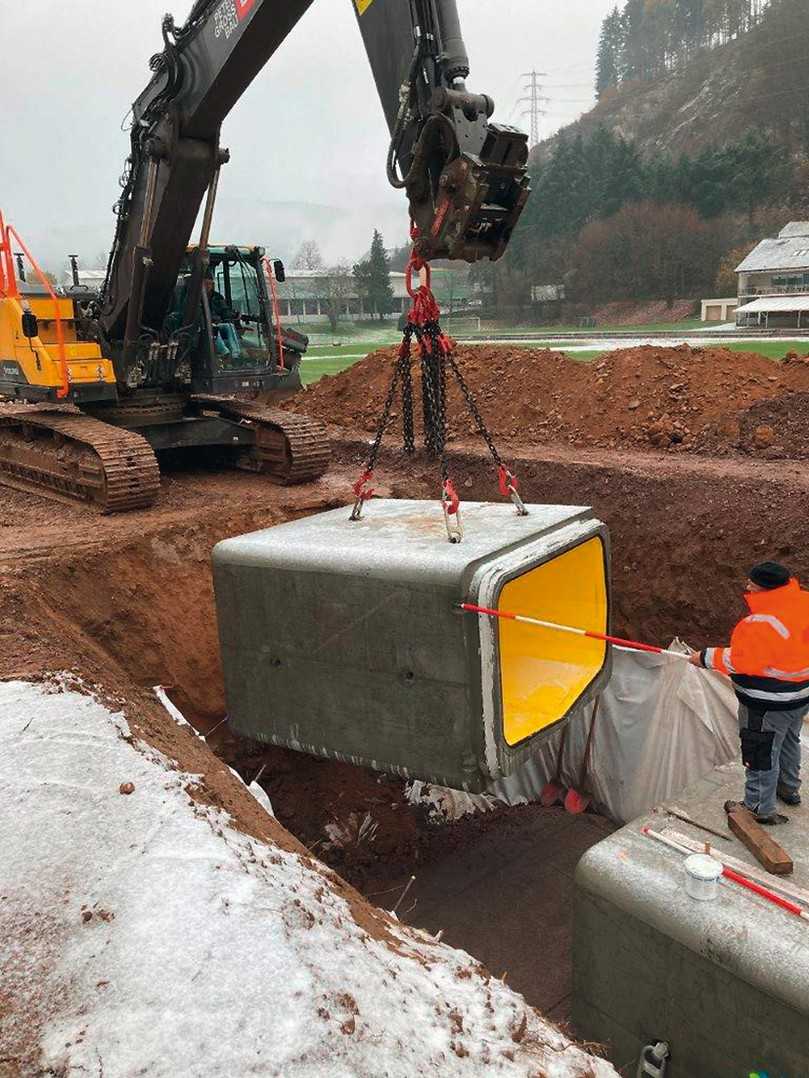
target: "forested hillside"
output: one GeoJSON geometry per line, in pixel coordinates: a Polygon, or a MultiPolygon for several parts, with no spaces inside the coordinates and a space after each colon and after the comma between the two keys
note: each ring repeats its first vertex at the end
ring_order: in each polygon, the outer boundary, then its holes
{"type": "Polygon", "coordinates": [[[736,291],[732,267],[761,237],[779,229],[792,216],[809,216],[809,0],[629,0],[605,19],[599,47],[599,103],[593,111],[535,150],[532,171],[534,192],[516,234],[509,257],[508,288],[515,304],[529,284],[565,282],[569,297],[583,304],[637,297],[662,298],[736,291]]]}
{"type": "Polygon", "coordinates": [[[617,7],[605,21],[600,39],[597,78],[598,106],[575,126],[585,133],[601,123],[635,141],[643,151],[695,152],[752,128],[792,151],[809,152],[809,66],[806,61],[809,44],[809,5],[806,0],[692,0],[628,0],[621,12],[617,7]]]}
{"type": "Polygon", "coordinates": [[[769,0],[627,0],[622,12],[617,5],[603,23],[597,61],[597,92],[602,95],[611,88],[628,81],[654,79],[688,61],[695,53],[739,38],[761,23],[770,4],[769,0]]]}

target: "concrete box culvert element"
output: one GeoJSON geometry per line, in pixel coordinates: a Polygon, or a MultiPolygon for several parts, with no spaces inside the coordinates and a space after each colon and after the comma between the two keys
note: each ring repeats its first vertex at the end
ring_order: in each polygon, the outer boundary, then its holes
{"type": "MultiPolygon", "coordinates": [[[[809,924],[729,881],[721,882],[717,900],[699,902],[686,894],[684,856],[641,833],[641,828],[670,829],[702,844],[708,838],[718,857],[729,855],[761,870],[755,859],[737,839],[725,843],[679,821],[654,815],[642,817],[591,848],[578,863],[574,900],[572,1020],[578,1036],[606,1045],[612,1062],[634,1074],[641,1047],[656,1040],[668,1042],[672,1052],[667,1078],[712,1078],[758,1074],[787,1078],[809,1075],[809,924]]],[[[740,762],[719,767],[678,795],[677,803],[689,816],[728,834],[723,802],[742,798],[745,776],[740,762]]],[[[787,882],[809,891],[809,806],[788,810],[790,824],[777,829],[777,838],[792,854],[796,870],[787,882]]],[[[804,744],[804,769],[809,765],[804,744]]]]}
{"type": "Polygon", "coordinates": [[[458,611],[463,601],[599,631],[608,631],[610,602],[609,541],[606,527],[585,507],[531,505],[527,517],[519,517],[510,504],[468,503],[463,505],[464,541],[450,545],[437,502],[374,500],[366,506],[362,521],[350,523],[346,507],[222,542],[213,552],[214,581],[228,713],[235,732],[255,740],[477,793],[517,769],[599,692],[610,676],[611,652],[602,642],[458,611]]]}

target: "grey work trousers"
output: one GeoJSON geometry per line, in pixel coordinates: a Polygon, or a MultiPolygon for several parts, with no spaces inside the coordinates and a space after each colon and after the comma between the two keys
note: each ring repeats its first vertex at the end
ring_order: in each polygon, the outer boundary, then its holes
{"type": "Polygon", "coordinates": [[[750,757],[750,749],[745,744],[745,735],[760,726],[761,734],[772,734],[771,749],[767,750],[769,738],[758,748],[758,757],[754,748],[752,762],[745,758],[746,771],[745,806],[760,816],[772,816],[776,811],[776,792],[779,784],[790,792],[797,792],[800,786],[801,756],[800,738],[804,719],[809,713],[809,704],[790,710],[754,712],[741,703],[739,709],[739,723],[743,746],[743,757],[750,757]]]}

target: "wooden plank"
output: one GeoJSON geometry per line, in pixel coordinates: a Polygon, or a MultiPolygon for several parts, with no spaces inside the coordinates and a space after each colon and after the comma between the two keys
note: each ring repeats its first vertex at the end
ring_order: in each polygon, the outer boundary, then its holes
{"type": "Polygon", "coordinates": [[[756,858],[768,872],[778,875],[787,875],[792,873],[794,868],[793,861],[783,848],[776,842],[764,827],[756,821],[752,813],[742,806],[737,806],[727,812],[730,830],[756,858]]]}

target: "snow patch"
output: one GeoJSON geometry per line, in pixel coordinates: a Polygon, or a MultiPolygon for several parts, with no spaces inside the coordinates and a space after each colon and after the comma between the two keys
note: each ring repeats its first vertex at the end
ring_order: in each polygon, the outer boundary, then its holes
{"type": "MultiPolygon", "coordinates": [[[[180,710],[171,700],[163,686],[155,686],[153,690],[157,699],[169,714],[179,726],[186,727],[202,741],[207,739],[196,730],[186,719],[180,710]]],[[[271,802],[265,790],[255,780],[248,785],[239,773],[234,768],[229,768],[232,775],[247,788],[250,793],[271,817],[275,817],[271,802]]]]}
{"type": "MultiPolygon", "coordinates": [[[[177,772],[159,753],[133,742],[125,719],[89,696],[22,682],[0,683],[0,964],[4,970],[3,1003],[9,1016],[0,1030],[0,1055],[23,1073],[103,1074],[108,1078],[254,1074],[301,1078],[408,1078],[414,1074],[615,1076],[614,1068],[579,1049],[468,956],[346,900],[334,876],[311,860],[252,839],[231,828],[225,814],[195,803],[185,790],[194,777],[177,772]]],[[[525,943],[533,945],[529,920],[525,943]]]]}

